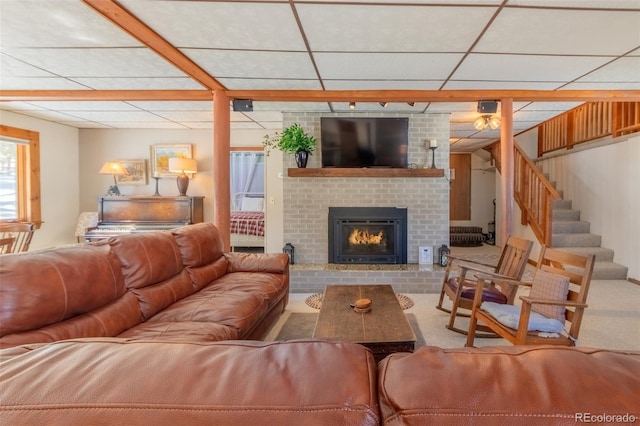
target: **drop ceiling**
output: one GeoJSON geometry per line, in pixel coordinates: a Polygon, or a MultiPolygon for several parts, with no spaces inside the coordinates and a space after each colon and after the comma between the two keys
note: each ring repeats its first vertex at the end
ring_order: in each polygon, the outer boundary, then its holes
{"type": "Polygon", "coordinates": [[[513,125],[515,134],[583,103],[590,93],[607,98],[623,96],[640,100],[640,0],[446,0],[362,1],[296,0],[286,1],[83,0],[0,0],[0,108],[79,128],[212,129],[211,89],[254,99],[254,112],[231,112],[231,129],[281,129],[283,111],[395,113],[450,113],[452,152],[471,152],[499,138],[500,130],[475,130],[472,122],[481,115],[476,111],[478,93],[490,99],[513,95],[513,125]],[[145,93],[169,93],[165,98],[146,97],[145,93]],[[355,111],[349,110],[349,99],[357,102],[355,111]],[[117,97],[127,93],[144,94],[140,96],[117,97]],[[551,96],[565,93],[579,96],[551,96]]]}

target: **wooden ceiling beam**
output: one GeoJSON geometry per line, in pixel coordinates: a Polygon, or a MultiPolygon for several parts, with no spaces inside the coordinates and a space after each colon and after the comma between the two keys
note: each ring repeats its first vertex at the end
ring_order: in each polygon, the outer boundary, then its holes
{"type": "Polygon", "coordinates": [[[550,102],[567,101],[587,102],[592,101],[640,101],[640,90],[563,90],[559,91],[543,90],[403,90],[356,90],[352,91],[344,90],[245,90],[228,90],[226,95],[233,99],[250,99],[254,101],[295,102],[424,102],[469,102],[483,100],[498,100],[509,97],[515,101],[546,101],[550,102]]]}
{"type": "Polygon", "coordinates": [[[211,101],[213,100],[213,93],[208,90],[6,90],[0,92],[0,100],[5,101],[79,101],[211,101]]]}
{"type": "MultiPolygon", "coordinates": [[[[640,90],[617,91],[613,90],[571,90],[553,91],[531,90],[436,90],[432,91],[402,90],[329,91],[325,90],[232,90],[223,92],[231,99],[250,99],[254,101],[269,102],[424,102],[470,102],[482,100],[497,100],[509,98],[519,102],[585,102],[608,101],[640,101],[640,90]]],[[[142,100],[165,101],[213,101],[213,92],[206,90],[5,90],[0,93],[0,101],[36,101],[40,100],[77,101],[138,101],[142,100]]]]}
{"type": "Polygon", "coordinates": [[[226,88],[214,78],[170,43],[128,11],[113,0],[81,0],[110,21],[128,33],[169,62],[205,87],[211,90],[220,89],[225,90],[226,88]]]}

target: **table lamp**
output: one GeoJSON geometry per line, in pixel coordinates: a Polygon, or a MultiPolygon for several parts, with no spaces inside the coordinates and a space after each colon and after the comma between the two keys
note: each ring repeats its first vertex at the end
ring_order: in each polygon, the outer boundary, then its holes
{"type": "Polygon", "coordinates": [[[105,162],[99,171],[99,174],[113,174],[114,183],[108,190],[106,196],[117,196],[121,195],[117,185],[116,175],[127,175],[128,173],[127,169],[119,162],[105,162]]]}
{"type": "Polygon", "coordinates": [[[189,178],[186,173],[197,173],[197,163],[195,159],[187,158],[181,158],[175,157],[173,158],[169,158],[169,171],[173,173],[180,173],[177,178],[177,185],[179,192],[179,196],[185,196],[188,188],[189,182],[189,178]]]}

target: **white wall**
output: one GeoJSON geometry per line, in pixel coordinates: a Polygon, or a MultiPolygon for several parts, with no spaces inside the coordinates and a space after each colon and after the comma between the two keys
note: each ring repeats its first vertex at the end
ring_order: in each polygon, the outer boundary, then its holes
{"type": "Polygon", "coordinates": [[[40,136],[40,174],[42,218],[44,222],[41,227],[34,235],[30,250],[34,250],[77,242],[74,233],[79,210],[79,179],[78,168],[79,158],[78,129],[23,115],[2,110],[0,114],[0,122],[4,125],[39,132],[40,136]]]}
{"type": "MultiPolygon", "coordinates": [[[[209,129],[174,130],[170,129],[82,129],[80,133],[80,211],[95,211],[97,207],[97,198],[104,195],[113,181],[113,176],[97,174],[104,161],[131,159],[146,159],[148,168],[147,175],[151,173],[149,162],[150,158],[151,146],[157,144],[192,144],[194,157],[198,164],[198,172],[190,182],[187,194],[192,195],[204,196],[204,221],[213,221],[214,184],[213,177],[213,131],[209,129]]],[[[265,130],[231,130],[231,146],[261,146],[265,130]]],[[[152,195],[155,190],[155,181],[149,177],[148,185],[119,185],[120,192],[125,195],[152,195]]],[[[160,179],[159,184],[159,194],[167,196],[178,196],[178,191],[175,179],[160,179]]]]}

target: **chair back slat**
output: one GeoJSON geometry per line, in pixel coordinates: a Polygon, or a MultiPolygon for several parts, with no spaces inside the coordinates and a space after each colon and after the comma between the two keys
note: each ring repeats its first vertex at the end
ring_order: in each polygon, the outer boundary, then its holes
{"type": "Polygon", "coordinates": [[[12,239],[11,245],[7,245],[2,250],[3,254],[23,252],[28,251],[35,229],[35,225],[32,223],[2,223],[0,226],[0,240],[12,239]]]}

